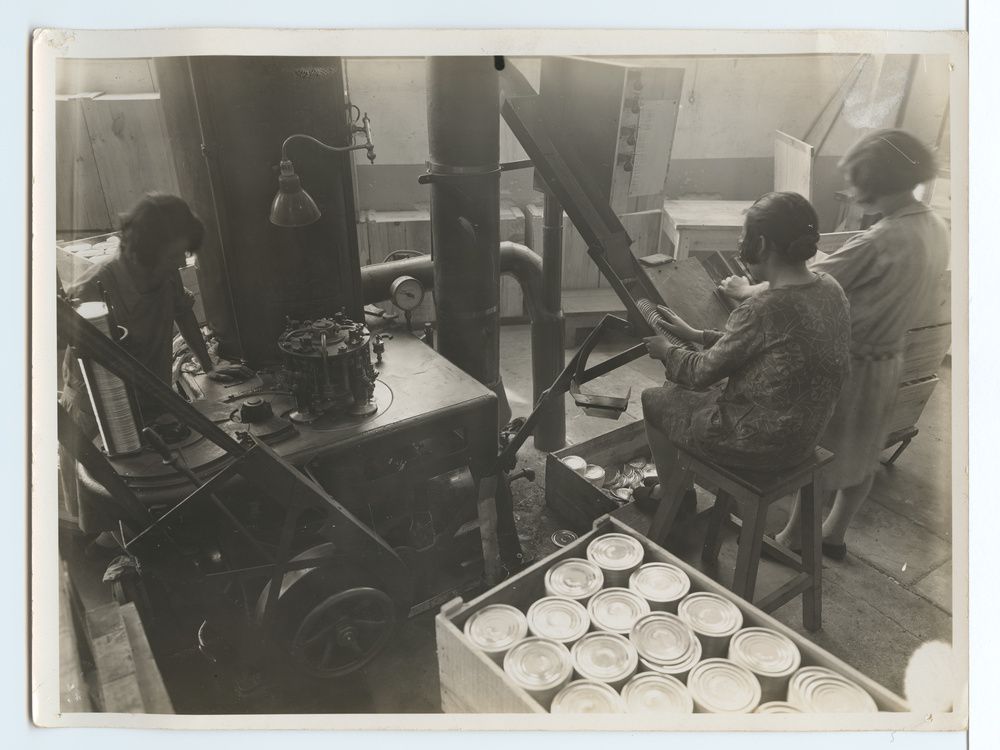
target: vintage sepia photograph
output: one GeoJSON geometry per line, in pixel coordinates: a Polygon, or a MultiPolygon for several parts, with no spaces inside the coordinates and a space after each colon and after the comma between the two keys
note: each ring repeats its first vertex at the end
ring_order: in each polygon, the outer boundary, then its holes
{"type": "Polygon", "coordinates": [[[967,42],[964,33],[554,32],[521,40],[500,32],[379,33],[233,31],[38,32],[33,66],[32,417],[32,671],[35,723],[58,726],[217,726],[333,727],[603,729],[965,729],[968,714],[967,559],[967,42]]]}

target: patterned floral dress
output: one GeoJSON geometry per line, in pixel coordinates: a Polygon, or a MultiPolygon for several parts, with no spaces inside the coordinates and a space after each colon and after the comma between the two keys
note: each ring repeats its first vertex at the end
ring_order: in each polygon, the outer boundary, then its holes
{"type": "Polygon", "coordinates": [[[669,384],[642,392],[644,418],[678,444],[685,445],[728,467],[763,470],[789,468],[809,457],[832,414],[841,388],[849,371],[851,322],[847,300],[839,284],[827,274],[817,273],[810,283],[768,290],[745,301],[730,314],[725,332],[705,332],[707,348],[699,352],[671,346],[663,362],[669,384]]]}

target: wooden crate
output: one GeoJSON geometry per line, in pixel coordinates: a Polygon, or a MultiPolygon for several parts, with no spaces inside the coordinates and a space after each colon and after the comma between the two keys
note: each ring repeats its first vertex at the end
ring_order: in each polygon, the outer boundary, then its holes
{"type": "Polygon", "coordinates": [[[950,347],[951,341],[951,324],[940,325],[910,330],[905,339],[903,371],[900,382],[908,382],[922,379],[935,375],[950,347]]]}
{"type": "Polygon", "coordinates": [[[937,377],[929,377],[924,379],[902,384],[898,389],[889,424],[889,434],[896,433],[916,425],[922,412],[939,380],[937,377]]]}
{"type": "Polygon", "coordinates": [[[491,604],[513,605],[524,612],[532,602],[544,595],[544,574],[554,564],[567,558],[586,557],[586,546],[595,536],[606,533],[623,533],[635,538],[645,547],[645,561],[667,562],[681,568],[690,578],[693,591],[707,591],[725,597],[742,611],[745,626],[765,627],[778,631],[793,641],[801,653],[803,666],[817,665],[832,669],[863,687],[873,698],[881,711],[900,712],[908,710],[904,700],[728,590],[615,518],[603,517],[587,534],[468,603],[457,597],[443,607],[435,622],[441,691],[442,709],[450,713],[524,713],[545,714],[545,709],[527,693],[511,682],[501,667],[472,645],[463,633],[464,624],[473,613],[491,604]]]}
{"type": "Polygon", "coordinates": [[[578,533],[583,533],[590,529],[595,519],[616,509],[617,503],[562,463],[562,458],[576,454],[591,463],[604,467],[609,479],[614,473],[616,467],[637,456],[649,457],[644,421],[636,421],[591,439],[549,454],[546,460],[545,488],[546,504],[569,528],[578,533]]]}
{"type": "Polygon", "coordinates": [[[752,205],[752,201],[682,200],[668,200],[664,202],[660,252],[678,260],[693,256],[704,257],[718,251],[724,252],[736,249],[743,225],[745,211],[752,205]]]}

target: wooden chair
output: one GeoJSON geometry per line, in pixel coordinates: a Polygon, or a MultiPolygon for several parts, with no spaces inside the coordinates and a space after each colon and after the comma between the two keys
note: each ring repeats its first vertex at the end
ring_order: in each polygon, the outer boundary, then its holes
{"type": "Polygon", "coordinates": [[[663,488],[663,499],[652,520],[648,535],[650,539],[662,545],[670,532],[680,507],[684,492],[692,481],[708,488],[718,488],[702,552],[702,559],[709,563],[717,561],[720,545],[719,532],[729,517],[732,504],[738,504],[742,520],[736,523],[742,528],[731,590],[753,604],[761,549],[766,544],[771,555],[798,571],[797,575],[773,592],[756,602],[756,606],[767,612],[773,611],[801,593],[803,597],[803,626],[812,632],[821,628],[821,542],[821,506],[814,494],[814,480],[817,473],[833,459],[833,453],[822,448],[816,448],[813,457],[790,469],[776,472],[755,472],[725,468],[684,448],[679,448],[679,467],[663,488]],[[767,509],[775,501],[801,490],[802,552],[800,556],[764,537],[767,509]]]}

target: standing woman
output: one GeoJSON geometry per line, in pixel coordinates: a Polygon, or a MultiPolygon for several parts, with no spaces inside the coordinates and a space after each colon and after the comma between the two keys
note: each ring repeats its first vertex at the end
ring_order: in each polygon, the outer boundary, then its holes
{"type": "MultiPolygon", "coordinates": [[[[833,253],[813,263],[812,270],[825,272],[841,283],[851,307],[851,374],[845,383],[834,414],[820,444],[835,452],[835,461],[823,476],[823,497],[836,493],[832,508],[823,525],[823,553],[837,561],[846,557],[845,533],[869,493],[889,431],[889,421],[902,371],[904,335],[914,323],[948,263],[949,235],[944,223],[925,205],[916,200],[913,189],[937,175],[933,154],[911,134],[900,130],[881,130],[862,137],[846,154],[840,164],[860,204],[883,215],[881,220],[833,253]]],[[[794,549],[800,548],[799,508],[796,502],[785,529],[777,535],[777,541],[794,549]]],[[[733,297],[746,298],[762,288],[748,286],[745,279],[727,279],[722,288],[733,297]]]]}

